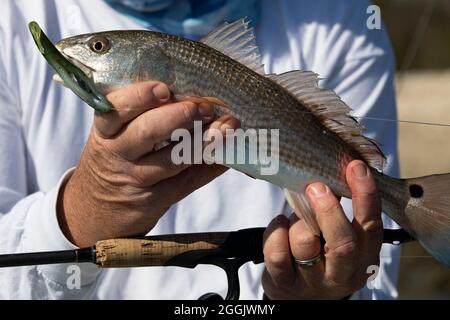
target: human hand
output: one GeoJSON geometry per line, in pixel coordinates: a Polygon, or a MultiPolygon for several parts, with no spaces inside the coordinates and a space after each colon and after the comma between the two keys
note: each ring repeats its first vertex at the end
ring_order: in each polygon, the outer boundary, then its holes
{"type": "Polygon", "coordinates": [[[304,221],[300,219],[294,214],[289,219],[284,216],[279,216],[272,221],[265,232],[264,243],[265,270],[262,278],[262,282],[266,295],[272,299],[341,299],[362,288],[370,275],[366,272],[369,265],[379,265],[379,253],[382,245],[383,231],[381,216],[381,206],[374,179],[367,166],[362,161],[356,160],[350,163],[346,170],[346,178],[352,194],[352,198],[354,219],[352,223],[348,221],[338,200],[327,186],[321,183],[313,183],[307,187],[306,194],[314,211],[325,242],[322,259],[312,266],[299,266],[294,260],[308,260],[318,256],[322,249],[319,237],[313,234],[304,221]]]}
{"type": "Polygon", "coordinates": [[[172,144],[156,151],[154,147],[169,138],[174,130],[179,128],[192,129],[195,121],[210,123],[210,127],[217,129],[236,128],[240,123],[235,119],[225,116],[213,122],[213,107],[204,103],[182,102],[173,102],[168,87],[160,82],[143,82],[110,93],[107,97],[115,109],[107,114],[96,113],[93,127],[77,167],[65,185],[61,189],[58,202],[58,217],[61,228],[69,240],[80,247],[93,245],[98,240],[117,237],[147,234],[169,207],[227,170],[224,166],[200,164],[196,165],[184,164],[175,165],[171,158],[172,144]]]}

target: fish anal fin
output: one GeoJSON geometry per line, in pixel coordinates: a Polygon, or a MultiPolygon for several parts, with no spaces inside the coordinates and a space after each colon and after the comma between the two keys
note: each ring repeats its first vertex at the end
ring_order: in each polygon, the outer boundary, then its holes
{"type": "Polygon", "coordinates": [[[309,204],[304,193],[295,192],[285,188],[283,190],[285,194],[285,198],[294,211],[298,217],[303,219],[307,224],[313,233],[318,236],[320,235],[320,229],[315,218],[315,214],[313,210],[309,204]]]}
{"type": "Polygon", "coordinates": [[[330,90],[321,89],[318,85],[319,78],[316,73],[309,71],[295,70],[280,74],[271,74],[266,76],[289,92],[293,96],[309,111],[314,114],[325,127],[336,134],[343,140],[354,148],[369,165],[381,171],[384,165],[385,158],[378,144],[373,140],[364,136],[362,127],[355,118],[350,115],[351,108],[346,105],[337,94],[330,90]]]}

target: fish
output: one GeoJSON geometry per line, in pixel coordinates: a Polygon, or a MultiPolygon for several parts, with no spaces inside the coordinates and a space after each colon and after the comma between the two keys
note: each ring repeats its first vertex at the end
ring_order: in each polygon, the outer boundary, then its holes
{"type": "MultiPolygon", "coordinates": [[[[259,170],[262,164],[225,164],[256,179],[262,179],[278,186],[284,190],[287,200],[295,212],[304,219],[312,231],[319,236],[320,232],[314,213],[305,197],[305,187],[311,183],[319,181],[328,185],[336,196],[351,198],[351,193],[346,182],[345,171],[350,161],[360,159],[368,165],[376,183],[381,200],[382,210],[421,244],[429,253],[446,266],[450,268],[450,174],[439,174],[402,180],[382,173],[385,157],[376,141],[364,136],[362,126],[351,116],[350,109],[342,99],[331,90],[320,88],[318,75],[312,71],[294,70],[279,74],[265,74],[253,29],[248,22],[242,19],[231,23],[224,23],[201,40],[195,41],[168,34],[143,30],[118,30],[79,35],[60,40],[55,46],[63,56],[85,73],[90,83],[103,95],[136,82],[151,80],[164,82],[178,99],[195,99],[212,103],[217,116],[229,114],[239,119],[243,129],[279,129],[279,143],[276,151],[279,158],[279,170],[274,175],[262,175],[259,170]]],[[[83,90],[83,79],[69,83],[57,75],[54,79],[70,87],[77,86],[77,90],[83,90]]]]}

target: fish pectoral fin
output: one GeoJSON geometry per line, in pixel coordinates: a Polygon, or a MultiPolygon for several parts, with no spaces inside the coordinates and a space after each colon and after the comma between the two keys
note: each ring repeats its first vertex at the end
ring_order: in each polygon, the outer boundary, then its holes
{"type": "Polygon", "coordinates": [[[283,190],[285,194],[285,198],[296,214],[298,218],[304,219],[306,223],[315,235],[319,236],[321,232],[316,220],[315,214],[313,210],[309,204],[304,193],[302,192],[300,193],[292,191],[288,189],[284,188],[283,190]]]}
{"type": "Polygon", "coordinates": [[[180,95],[178,94],[174,96],[177,101],[190,101],[196,103],[205,103],[219,106],[223,107],[227,107],[226,103],[223,101],[217,98],[213,97],[206,97],[194,96],[180,95]]]}

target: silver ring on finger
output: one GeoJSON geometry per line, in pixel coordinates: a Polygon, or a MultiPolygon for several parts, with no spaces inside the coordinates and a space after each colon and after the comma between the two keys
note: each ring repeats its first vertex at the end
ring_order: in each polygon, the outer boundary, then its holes
{"type": "Polygon", "coordinates": [[[294,258],[296,264],[300,267],[310,267],[315,265],[322,260],[322,256],[323,256],[322,252],[317,255],[317,256],[310,259],[305,260],[301,260],[296,258],[294,258]]]}

